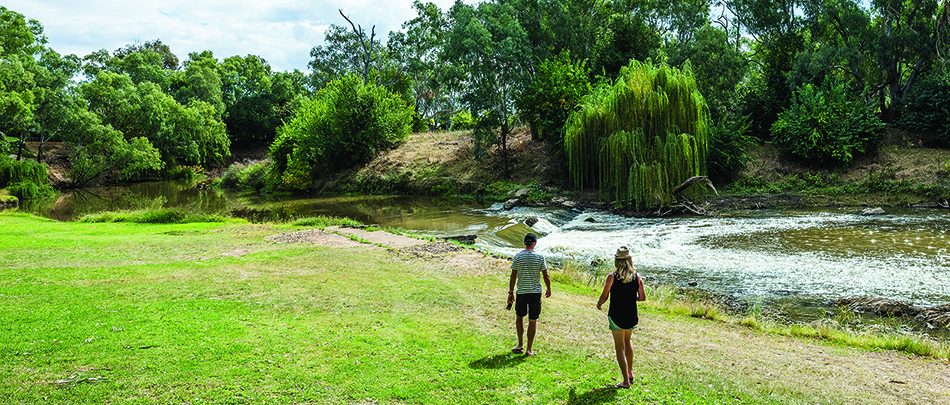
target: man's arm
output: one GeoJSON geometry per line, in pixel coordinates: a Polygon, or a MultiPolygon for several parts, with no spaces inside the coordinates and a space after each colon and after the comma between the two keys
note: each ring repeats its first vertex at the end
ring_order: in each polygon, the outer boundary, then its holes
{"type": "Polygon", "coordinates": [[[516,281],[517,279],[517,270],[513,269],[512,269],[510,277],[509,288],[509,292],[508,290],[509,295],[513,295],[516,281]]]}

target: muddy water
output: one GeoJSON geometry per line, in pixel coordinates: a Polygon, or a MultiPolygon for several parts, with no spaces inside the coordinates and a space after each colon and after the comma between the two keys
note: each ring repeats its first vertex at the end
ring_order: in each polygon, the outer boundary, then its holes
{"type": "Polygon", "coordinates": [[[870,217],[856,215],[857,209],[767,210],[730,212],[707,218],[630,219],[602,211],[520,207],[507,211],[498,204],[490,205],[451,199],[383,196],[338,197],[331,198],[265,197],[248,194],[195,189],[188,183],[165,182],[130,187],[75,191],[45,204],[26,205],[20,209],[61,220],[71,220],[80,215],[108,209],[149,208],[180,206],[196,211],[229,213],[258,221],[324,215],[349,217],[368,224],[407,229],[435,236],[477,234],[477,248],[508,256],[519,250],[524,232],[536,232],[540,237],[537,249],[554,261],[573,260],[585,263],[610,257],[619,245],[630,246],[637,268],[652,281],[694,286],[741,299],[814,303],[862,295],[896,299],[924,306],[950,303],[950,210],[886,209],[887,215],[870,217]],[[531,227],[524,224],[529,217],[539,219],[531,227]]]}

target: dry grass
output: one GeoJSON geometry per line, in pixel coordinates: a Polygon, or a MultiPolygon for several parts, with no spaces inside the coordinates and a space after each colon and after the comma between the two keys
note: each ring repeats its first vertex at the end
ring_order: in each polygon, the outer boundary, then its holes
{"type": "MultiPolygon", "coordinates": [[[[356,177],[409,179],[420,190],[427,191],[433,186],[441,184],[456,184],[460,193],[468,193],[497,181],[504,180],[504,162],[500,145],[494,145],[482,159],[474,155],[471,131],[460,132],[431,132],[411,134],[407,141],[395,149],[382,153],[356,173],[356,177]]],[[[528,129],[522,127],[514,130],[508,137],[510,180],[515,183],[524,184],[540,181],[547,183],[562,179],[560,158],[549,143],[532,140],[528,129]]]]}

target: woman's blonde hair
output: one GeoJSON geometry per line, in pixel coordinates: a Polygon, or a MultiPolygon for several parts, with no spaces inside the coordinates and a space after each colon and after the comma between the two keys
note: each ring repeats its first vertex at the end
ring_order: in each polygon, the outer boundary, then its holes
{"type": "Polygon", "coordinates": [[[620,279],[624,283],[629,283],[634,279],[636,272],[631,258],[625,258],[623,259],[615,259],[615,278],[620,279]]]}

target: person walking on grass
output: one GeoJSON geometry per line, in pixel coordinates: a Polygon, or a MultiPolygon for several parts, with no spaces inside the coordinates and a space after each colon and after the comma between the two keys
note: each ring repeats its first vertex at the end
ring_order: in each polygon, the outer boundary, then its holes
{"type": "Polygon", "coordinates": [[[551,285],[546,263],[544,257],[534,251],[537,241],[536,236],[532,233],[527,233],[524,238],[525,249],[515,255],[512,264],[508,295],[508,304],[515,303],[516,313],[516,329],[518,337],[518,344],[510,350],[515,353],[523,353],[527,356],[532,356],[536,354],[532,349],[533,342],[536,332],[536,325],[541,311],[542,277],[546,288],[545,297],[551,297],[551,285]],[[524,321],[524,316],[528,316],[527,339],[527,346],[524,345],[524,336],[525,332],[524,321]],[[517,295],[515,295],[515,288],[517,282],[517,295]]]}
{"type": "Polygon", "coordinates": [[[632,259],[626,246],[620,246],[615,256],[615,271],[606,277],[604,288],[597,303],[597,309],[602,311],[602,305],[610,299],[610,304],[607,317],[608,325],[614,340],[617,361],[622,375],[622,382],[616,385],[617,388],[630,388],[633,377],[632,367],[633,357],[633,349],[631,341],[632,330],[638,325],[637,301],[645,301],[646,297],[642,279],[633,266],[632,259]]]}

